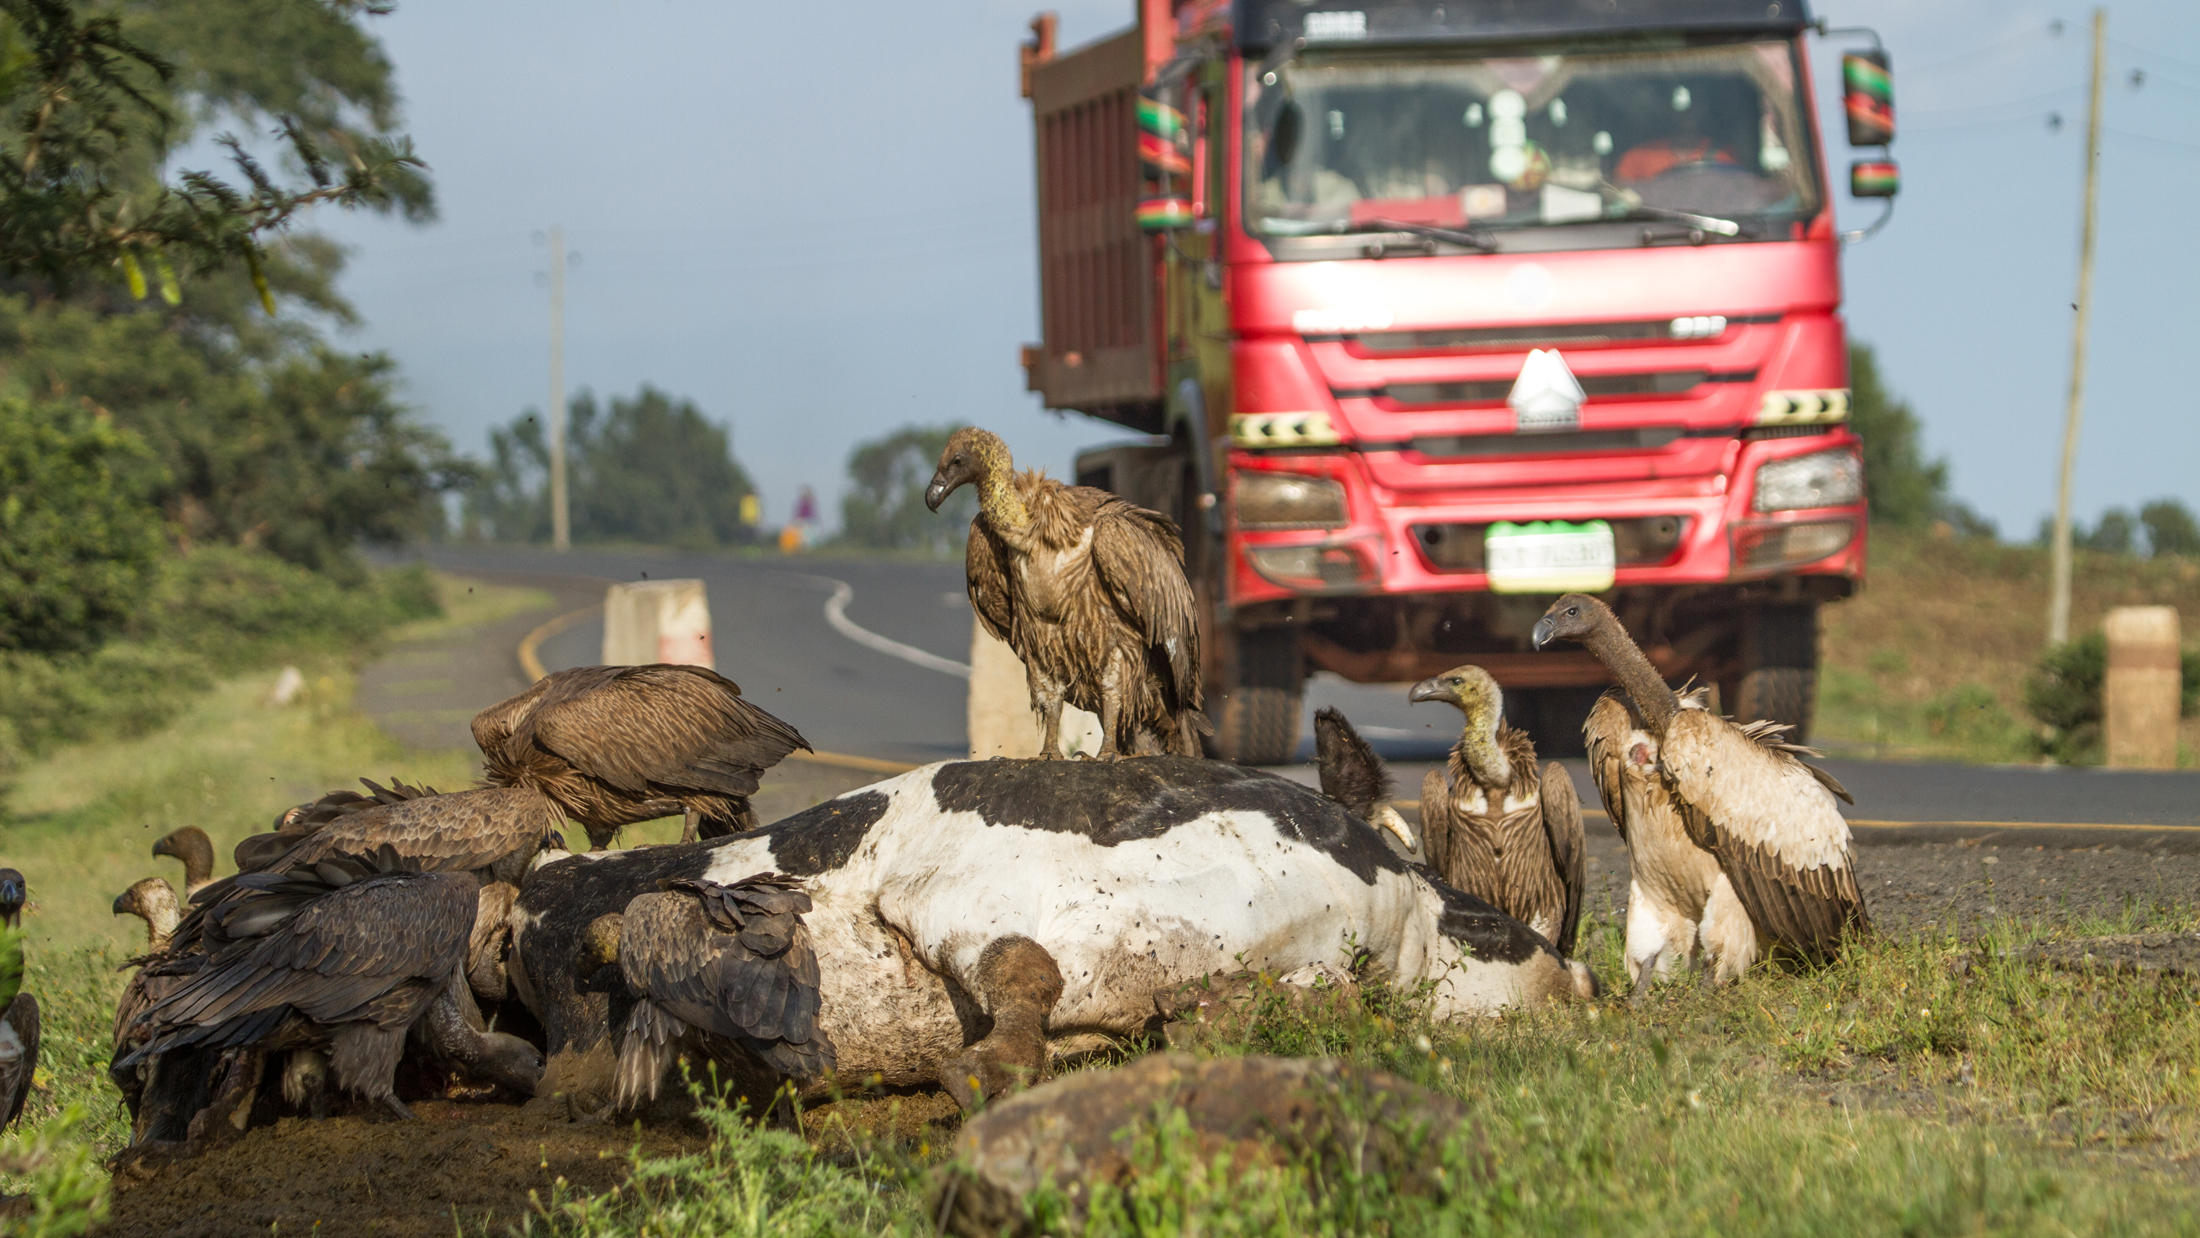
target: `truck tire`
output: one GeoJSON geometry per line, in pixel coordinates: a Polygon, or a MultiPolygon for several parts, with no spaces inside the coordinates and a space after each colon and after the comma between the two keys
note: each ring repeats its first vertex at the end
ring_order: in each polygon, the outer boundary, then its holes
{"type": "Polygon", "coordinates": [[[1756,607],[1744,616],[1741,665],[1727,710],[1738,721],[1766,720],[1791,725],[1790,739],[1800,743],[1807,740],[1814,714],[1817,660],[1817,608],[1814,603],[1756,607]]]}
{"type": "Polygon", "coordinates": [[[1214,708],[1216,750],[1221,759],[1247,765],[1291,764],[1297,755],[1303,687],[1303,671],[1297,632],[1287,626],[1235,632],[1222,637],[1227,647],[1216,652],[1221,655],[1226,679],[1214,708]]]}

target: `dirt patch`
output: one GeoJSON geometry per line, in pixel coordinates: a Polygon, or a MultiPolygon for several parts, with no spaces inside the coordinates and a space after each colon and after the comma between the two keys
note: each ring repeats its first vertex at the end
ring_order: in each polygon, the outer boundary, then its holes
{"type": "Polygon", "coordinates": [[[517,1223],[527,1212],[530,1191],[547,1198],[558,1181],[590,1195],[611,1189],[628,1176],[628,1152],[638,1143],[647,1155],[668,1155],[697,1150],[707,1142],[701,1130],[687,1124],[657,1128],[577,1123],[524,1113],[517,1106],[430,1101],[414,1104],[414,1122],[347,1117],[316,1122],[294,1119],[257,1129],[205,1156],[169,1163],[149,1161],[117,1169],[110,1222],[94,1232],[101,1238],[215,1238],[268,1232],[435,1238],[517,1223]]]}

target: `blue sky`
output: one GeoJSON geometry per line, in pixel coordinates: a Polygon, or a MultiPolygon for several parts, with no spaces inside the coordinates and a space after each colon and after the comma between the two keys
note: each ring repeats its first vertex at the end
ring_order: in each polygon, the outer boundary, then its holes
{"type": "MultiPolygon", "coordinates": [[[[408,397],[464,451],[484,452],[487,431],[547,396],[547,251],[534,237],[555,221],[580,257],[568,280],[568,386],[619,395],[652,382],[727,422],[775,520],[785,517],[799,485],[814,486],[833,512],[849,445],[902,423],[966,419],[1003,431],[1022,461],[1064,472],[1076,447],[1117,436],[1107,425],[1046,415],[1023,389],[1016,349],[1037,335],[1028,109],[1016,92],[1015,49],[1033,9],[1003,0],[955,5],[800,5],[492,3],[414,4],[374,23],[397,68],[411,135],[434,170],[443,216],[431,227],[325,214],[313,222],[353,247],[344,286],[368,321],[348,342],[393,353],[408,376],[408,397]]],[[[1885,374],[1923,416],[1929,450],[1952,460],[1956,493],[2024,537],[2051,506],[2068,374],[2080,196],[2088,12],[2029,3],[1860,1],[1813,8],[1835,25],[1875,24],[1894,55],[1905,191],[1891,226],[1845,258],[1851,330],[1880,348],[1885,374]]],[[[2112,12],[2099,256],[2077,503],[2081,516],[2167,494],[2200,508],[2200,407],[2185,350],[2200,336],[2200,234],[2188,217],[2200,197],[2200,6],[2153,0],[2112,12]]],[[[1065,46],[1127,25],[1130,0],[1061,6],[1065,46]]],[[[1830,134],[1838,132],[1833,46],[1819,56],[1818,86],[1830,134]]]]}

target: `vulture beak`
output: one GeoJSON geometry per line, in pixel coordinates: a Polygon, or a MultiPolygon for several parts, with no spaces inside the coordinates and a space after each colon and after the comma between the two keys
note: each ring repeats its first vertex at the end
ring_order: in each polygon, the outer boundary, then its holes
{"type": "Polygon", "coordinates": [[[1538,650],[1542,649],[1554,639],[1555,623],[1551,616],[1547,615],[1538,620],[1532,630],[1532,644],[1538,650]]]}
{"type": "Polygon", "coordinates": [[[936,513],[956,485],[947,478],[944,471],[936,472],[925,492],[924,500],[928,510],[936,513]]]}
{"type": "Polygon", "coordinates": [[[116,915],[134,914],[136,910],[134,896],[129,890],[113,899],[112,913],[116,915]]]}
{"type": "Polygon", "coordinates": [[[158,858],[166,856],[173,857],[177,855],[171,847],[167,836],[163,836],[152,845],[151,853],[154,858],[158,858]]]}
{"type": "Polygon", "coordinates": [[[1421,703],[1431,701],[1440,701],[1457,703],[1457,696],[1451,688],[1443,684],[1441,676],[1426,679],[1415,685],[1409,693],[1409,703],[1421,703]]]}

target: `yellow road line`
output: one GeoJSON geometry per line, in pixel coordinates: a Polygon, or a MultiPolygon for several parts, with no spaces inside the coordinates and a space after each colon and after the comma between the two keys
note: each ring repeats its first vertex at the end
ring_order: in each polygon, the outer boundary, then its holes
{"type": "MultiPolygon", "coordinates": [[[[545,641],[573,627],[600,612],[604,604],[598,603],[553,618],[533,629],[522,638],[516,649],[517,661],[531,682],[539,681],[549,674],[539,658],[539,646],[545,641]]],[[[912,764],[838,753],[795,751],[788,759],[807,763],[853,769],[857,771],[895,775],[918,767],[912,764]]]]}
{"type": "MultiPolygon", "coordinates": [[[[1900,828],[1927,826],[1990,830],[2064,829],[2077,830],[2200,832],[2200,825],[2171,825],[2132,823],[2097,823],[1943,820],[1914,821],[1864,819],[1849,819],[1850,827],[1877,828],[1900,828]]],[[[1392,800],[1393,806],[1419,813],[1420,800],[1392,800]]],[[[1584,817],[1606,818],[1607,814],[1601,810],[1584,808],[1584,817]]]]}

